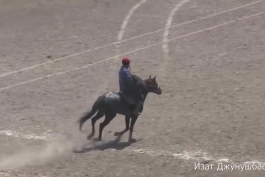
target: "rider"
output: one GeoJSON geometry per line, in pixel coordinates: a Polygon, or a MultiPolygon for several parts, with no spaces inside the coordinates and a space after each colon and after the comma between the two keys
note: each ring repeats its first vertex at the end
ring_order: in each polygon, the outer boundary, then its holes
{"type": "Polygon", "coordinates": [[[140,114],[139,110],[142,102],[138,98],[138,100],[133,98],[132,93],[134,92],[133,88],[134,86],[133,79],[130,72],[129,67],[130,69],[130,59],[128,58],[124,58],[122,61],[122,65],[119,72],[119,78],[120,92],[130,104],[134,104],[136,105],[134,110],[133,113],[133,114],[137,115],[141,115],[140,114]]]}

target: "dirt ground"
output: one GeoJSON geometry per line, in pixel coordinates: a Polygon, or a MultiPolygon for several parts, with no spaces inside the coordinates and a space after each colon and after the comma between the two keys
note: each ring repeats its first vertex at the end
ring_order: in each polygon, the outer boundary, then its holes
{"type": "MultiPolygon", "coordinates": [[[[0,127],[0,177],[101,177],[131,177],[135,176],[164,177],[205,177],[264,176],[265,170],[265,125],[264,121],[265,89],[265,2],[252,0],[152,0],[30,0],[1,0],[0,5],[0,127]],[[144,111],[136,123],[134,137],[138,140],[134,143],[127,142],[128,132],[120,139],[115,139],[114,132],[124,129],[124,117],[119,115],[103,130],[103,142],[97,143],[85,140],[92,128],[89,120],[84,125],[84,132],[79,133],[77,119],[91,108],[92,104],[99,95],[109,91],[118,91],[118,73],[121,59],[126,56],[132,59],[132,72],[144,78],[157,75],[157,80],[163,91],[162,95],[149,94],[145,104],[144,111]],[[245,169],[247,162],[253,162],[250,170],[245,169]],[[207,165],[213,167],[207,170],[203,169],[207,165]],[[74,151],[83,149],[83,153],[74,151]],[[199,162],[201,169],[196,168],[199,162]]],[[[99,124],[102,120],[97,121],[97,134],[99,124]]]]}

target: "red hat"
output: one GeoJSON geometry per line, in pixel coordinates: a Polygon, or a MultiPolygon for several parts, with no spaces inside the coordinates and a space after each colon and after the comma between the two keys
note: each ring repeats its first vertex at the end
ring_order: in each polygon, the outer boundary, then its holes
{"type": "Polygon", "coordinates": [[[130,63],[130,59],[128,58],[123,58],[122,60],[122,64],[125,65],[130,63]]]}

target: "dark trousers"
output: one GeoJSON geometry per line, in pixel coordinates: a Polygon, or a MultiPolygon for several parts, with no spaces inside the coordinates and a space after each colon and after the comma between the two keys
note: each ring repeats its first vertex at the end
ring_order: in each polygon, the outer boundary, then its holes
{"type": "Polygon", "coordinates": [[[133,114],[138,115],[139,115],[141,106],[143,105],[144,98],[142,93],[144,89],[145,86],[143,82],[139,81],[135,81],[137,82],[134,82],[133,87],[131,87],[126,90],[122,93],[124,99],[125,99],[130,105],[132,100],[133,102],[132,106],[133,105],[134,105],[133,114]],[[130,99],[133,98],[133,100],[130,99]]]}
{"type": "Polygon", "coordinates": [[[135,100],[135,104],[134,108],[133,113],[138,115],[140,113],[140,109],[143,104],[144,98],[142,93],[142,89],[138,87],[139,88],[135,90],[133,98],[134,96],[135,100]]]}

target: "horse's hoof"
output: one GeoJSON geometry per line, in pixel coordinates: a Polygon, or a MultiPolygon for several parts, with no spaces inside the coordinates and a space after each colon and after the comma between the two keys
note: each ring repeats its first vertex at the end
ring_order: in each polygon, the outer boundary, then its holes
{"type": "Polygon", "coordinates": [[[84,130],[80,130],[80,133],[84,133],[85,131],[84,130]]]}
{"type": "Polygon", "coordinates": [[[129,141],[130,143],[134,143],[138,140],[131,138],[130,138],[129,141]]]}
{"type": "Polygon", "coordinates": [[[91,134],[86,138],[89,140],[91,140],[94,135],[92,134],[91,134]]]}
{"type": "Polygon", "coordinates": [[[121,136],[121,133],[120,132],[116,132],[115,131],[114,136],[121,136]]]}
{"type": "Polygon", "coordinates": [[[94,138],[93,141],[95,142],[99,142],[102,141],[98,138],[94,138]]]}

